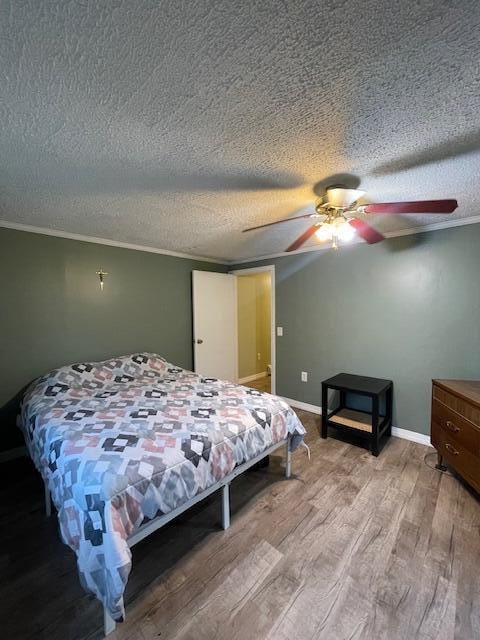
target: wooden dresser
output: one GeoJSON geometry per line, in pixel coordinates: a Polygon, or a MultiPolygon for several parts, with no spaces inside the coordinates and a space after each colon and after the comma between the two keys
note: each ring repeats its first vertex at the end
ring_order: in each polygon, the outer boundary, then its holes
{"type": "Polygon", "coordinates": [[[432,445],[436,448],[439,458],[439,466],[446,462],[461,476],[480,493],[480,381],[458,380],[433,380],[432,391],[431,436],[432,445]]]}

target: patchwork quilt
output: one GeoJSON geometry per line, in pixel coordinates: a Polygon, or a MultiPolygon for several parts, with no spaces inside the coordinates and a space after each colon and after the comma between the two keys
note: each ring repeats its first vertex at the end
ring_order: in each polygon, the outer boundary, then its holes
{"type": "Polygon", "coordinates": [[[230,473],[238,465],[253,458],[273,444],[290,437],[291,447],[299,446],[305,431],[298,418],[288,405],[278,397],[231,383],[204,377],[170,364],[156,354],[141,353],[97,363],[80,363],[58,369],[35,381],[26,392],[21,409],[20,423],[32,459],[48,485],[57,510],[62,538],[76,553],[80,578],[84,587],[95,594],[116,620],[124,619],[123,595],[131,566],[131,555],[127,540],[142,524],[181,505],[230,473]]]}

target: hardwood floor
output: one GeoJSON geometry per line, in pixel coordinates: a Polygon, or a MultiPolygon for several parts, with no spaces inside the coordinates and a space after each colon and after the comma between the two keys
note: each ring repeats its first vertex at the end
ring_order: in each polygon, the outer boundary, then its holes
{"type": "MultiPolygon", "coordinates": [[[[226,532],[219,530],[220,497],[212,497],[132,549],[134,564],[127,591],[127,619],[110,638],[114,640],[214,640],[414,640],[472,640],[480,638],[480,595],[478,571],[480,564],[480,504],[477,497],[455,478],[426,466],[423,458],[434,450],[392,437],[378,458],[359,448],[332,438],[323,441],[318,437],[319,417],[301,411],[297,412],[308,429],[312,457],[309,463],[304,449],[294,453],[294,478],[285,481],[278,457],[272,457],[270,467],[245,474],[232,484],[232,527],[226,532]]],[[[42,484],[27,460],[0,464],[0,625],[3,639],[101,639],[101,606],[80,588],[73,553],[58,540],[55,516],[48,521],[43,515],[42,484]]],[[[426,461],[434,465],[433,454],[426,461]]]]}
{"type": "Polygon", "coordinates": [[[271,376],[264,376],[264,377],[248,382],[245,386],[252,388],[258,389],[258,390],[270,393],[271,391],[271,376]]]}

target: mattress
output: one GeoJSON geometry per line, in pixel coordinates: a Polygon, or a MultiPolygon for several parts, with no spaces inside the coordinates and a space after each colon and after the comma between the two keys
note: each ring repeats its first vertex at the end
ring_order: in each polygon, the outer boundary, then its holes
{"type": "Polygon", "coordinates": [[[57,369],[38,379],[27,390],[21,406],[20,423],[31,458],[48,486],[57,511],[62,539],[76,552],[80,578],[84,588],[95,594],[115,620],[124,619],[123,596],[131,566],[128,538],[145,523],[180,506],[231,473],[235,467],[255,457],[274,444],[290,437],[293,449],[302,441],[304,429],[298,418],[286,402],[275,396],[228,382],[202,376],[170,364],[156,354],[140,353],[96,363],[79,363],[57,369]]]}

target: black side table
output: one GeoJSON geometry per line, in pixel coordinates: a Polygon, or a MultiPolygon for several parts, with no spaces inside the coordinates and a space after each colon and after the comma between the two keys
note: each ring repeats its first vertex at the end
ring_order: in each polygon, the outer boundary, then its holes
{"type": "Polygon", "coordinates": [[[392,404],[393,382],[389,380],[341,373],[322,382],[322,423],[321,434],[322,438],[327,438],[329,426],[352,433],[363,436],[369,443],[372,454],[378,457],[380,440],[383,435],[390,436],[392,424],[392,404]],[[346,406],[346,393],[371,398],[371,412],[354,410],[346,406]],[[340,400],[337,408],[332,411],[328,410],[328,389],[339,391],[340,400]],[[380,415],[380,398],[385,393],[385,415],[380,415]]]}

